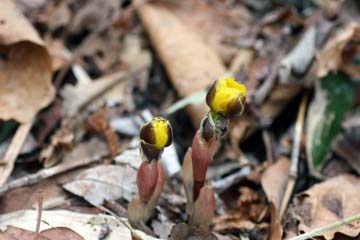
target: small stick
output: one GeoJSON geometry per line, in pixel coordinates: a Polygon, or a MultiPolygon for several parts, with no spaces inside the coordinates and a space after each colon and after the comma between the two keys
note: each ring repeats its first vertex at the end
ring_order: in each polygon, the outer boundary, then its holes
{"type": "Polygon", "coordinates": [[[13,170],[15,162],[19,154],[29,132],[30,132],[32,125],[32,120],[31,122],[25,123],[20,125],[11,141],[10,145],[8,147],[4,157],[3,164],[0,168],[0,187],[4,185],[11,174],[13,170]]]}
{"type": "Polygon", "coordinates": [[[270,135],[269,131],[265,129],[265,130],[262,131],[262,136],[265,147],[266,152],[266,156],[267,160],[270,165],[274,164],[275,160],[274,155],[274,150],[272,142],[272,137],[270,135]]]}
{"type": "Polygon", "coordinates": [[[38,207],[38,211],[37,220],[36,229],[35,233],[34,240],[38,240],[40,229],[41,217],[42,213],[42,209],[43,197],[42,190],[39,191],[38,207]]]}
{"type": "Polygon", "coordinates": [[[307,94],[305,94],[302,99],[301,102],[298,112],[298,114],[295,126],[294,138],[291,159],[291,163],[289,175],[289,179],[285,193],[281,203],[279,218],[281,222],[281,218],[282,219],[284,215],[293,190],[297,179],[299,158],[300,148],[301,137],[302,133],[306,107],[307,99],[307,94]]]}
{"type": "Polygon", "coordinates": [[[10,190],[21,187],[29,186],[39,182],[44,179],[49,178],[56,175],[67,171],[73,169],[85,166],[90,164],[96,162],[100,161],[104,156],[98,155],[96,155],[90,158],[77,161],[60,164],[50,168],[41,170],[36,173],[28,175],[12,181],[6,184],[2,187],[0,187],[0,196],[10,190]]]}
{"type": "Polygon", "coordinates": [[[317,236],[319,236],[324,233],[328,231],[342,226],[347,224],[351,224],[351,223],[356,221],[360,221],[360,213],[357,214],[350,217],[346,218],[340,220],[329,224],[323,227],[317,228],[314,229],[308,232],[289,239],[290,240],[304,240],[317,236]]]}

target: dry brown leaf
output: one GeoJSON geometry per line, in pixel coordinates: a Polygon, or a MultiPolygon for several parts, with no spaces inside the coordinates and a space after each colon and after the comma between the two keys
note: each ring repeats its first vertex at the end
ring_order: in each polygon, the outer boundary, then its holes
{"type": "Polygon", "coordinates": [[[69,228],[63,227],[54,227],[56,228],[51,228],[40,232],[41,236],[43,236],[52,240],[84,240],[84,238],[74,231],[69,228]]]}
{"type": "MultiPolygon", "coordinates": [[[[46,209],[66,204],[68,196],[62,188],[61,184],[74,180],[84,169],[79,169],[77,170],[67,171],[64,173],[42,181],[34,185],[11,190],[0,197],[0,215],[19,210],[32,208],[38,204],[38,191],[47,189],[43,193],[43,208],[46,209]]],[[[103,156],[109,154],[106,144],[102,141],[96,138],[92,138],[90,141],[82,143],[76,146],[72,152],[65,154],[62,164],[70,164],[77,161],[81,161],[92,158],[97,155],[103,156]]]]}
{"type": "Polygon", "coordinates": [[[21,123],[30,122],[41,108],[46,106],[52,101],[55,92],[51,82],[51,60],[49,55],[41,40],[34,29],[28,21],[10,0],[3,0],[0,4],[0,14],[1,18],[0,31],[0,52],[3,57],[0,60],[0,98],[0,118],[4,120],[13,119],[21,123]]]}
{"type": "MultiPolygon", "coordinates": [[[[41,230],[53,228],[64,228],[71,229],[83,237],[83,239],[90,240],[99,240],[99,238],[103,224],[108,224],[111,230],[109,234],[106,238],[106,240],[126,240],[131,239],[131,234],[132,232],[144,240],[153,240],[158,239],[149,236],[139,230],[133,229],[129,226],[129,224],[125,218],[121,218],[100,214],[90,214],[78,213],[71,211],[58,210],[56,211],[43,211],[42,216],[41,230]]],[[[37,211],[31,210],[22,210],[16,212],[0,216],[0,229],[4,229],[8,226],[14,226],[31,231],[35,228],[37,216],[37,211]]],[[[62,236],[57,236],[50,240],[64,240],[64,238],[55,238],[57,237],[64,237],[62,236]]],[[[18,239],[11,238],[11,240],[23,240],[22,238],[18,239]]],[[[77,240],[82,238],[71,238],[71,240],[77,240]]],[[[37,240],[48,240],[48,238],[42,239],[37,240]]]]}
{"type": "Polygon", "coordinates": [[[107,116],[106,109],[103,107],[96,112],[88,118],[86,123],[87,125],[88,130],[104,136],[108,144],[109,150],[110,150],[111,158],[112,159],[120,152],[121,148],[121,147],[118,136],[115,131],[111,126],[109,120],[107,116]]]}
{"type": "Polygon", "coordinates": [[[282,156],[275,164],[267,168],[262,176],[261,181],[262,186],[267,197],[271,204],[270,209],[271,218],[270,235],[270,239],[273,240],[281,239],[282,235],[282,228],[281,223],[279,219],[279,214],[281,202],[287,185],[290,167],[290,160],[282,156]]]}
{"type": "Polygon", "coordinates": [[[47,168],[53,166],[59,162],[60,162],[62,158],[65,151],[71,151],[73,146],[74,134],[69,125],[68,121],[64,120],[62,124],[61,128],[57,130],[57,131],[51,138],[51,142],[47,147],[43,148],[40,154],[40,161],[43,162],[45,168],[47,168]]]}
{"type": "Polygon", "coordinates": [[[261,183],[265,193],[266,193],[268,200],[273,203],[275,207],[279,210],[284,192],[288,181],[290,167],[290,163],[289,159],[285,157],[281,157],[275,164],[268,167],[263,174],[261,179],[261,183]]]}
{"type": "Polygon", "coordinates": [[[324,48],[318,53],[317,58],[318,62],[317,77],[324,77],[331,71],[337,72],[338,70],[342,70],[350,75],[360,79],[360,70],[359,66],[355,66],[354,63],[356,55],[360,52],[359,46],[356,43],[360,36],[360,25],[356,23],[350,23],[337,32],[333,37],[329,39],[324,48]],[[351,45],[352,42],[356,44],[351,45]]]}
{"type": "MultiPolygon", "coordinates": [[[[51,228],[40,232],[40,234],[37,239],[40,240],[83,240],[85,239],[72,230],[68,228],[64,227],[54,227],[56,228],[51,228]]],[[[9,226],[6,230],[5,232],[0,232],[0,236],[2,240],[31,240],[35,239],[35,232],[30,231],[12,226],[9,226]]]]}
{"type": "MultiPolygon", "coordinates": [[[[12,226],[9,226],[4,232],[0,232],[0,238],[3,240],[34,240],[34,237],[35,233],[24,229],[12,226]]],[[[40,235],[39,237],[38,235],[38,240],[50,240],[49,238],[45,237],[40,235]]]]}
{"type": "MultiPolygon", "coordinates": [[[[225,68],[220,58],[213,49],[206,44],[199,36],[184,25],[177,17],[164,7],[147,4],[143,4],[138,6],[137,10],[157,52],[165,66],[170,78],[180,97],[186,97],[204,88],[209,85],[215,80],[220,77],[225,73],[225,68]]],[[[188,111],[194,126],[199,126],[200,122],[207,110],[206,104],[193,106],[188,106],[188,111]]]]}
{"type": "MultiPolygon", "coordinates": [[[[315,228],[318,228],[351,216],[360,212],[360,203],[359,199],[360,193],[360,179],[354,176],[348,175],[340,175],[315,185],[308,190],[298,195],[297,199],[298,201],[295,205],[295,211],[300,221],[300,223],[298,227],[300,232],[307,232],[315,228]]],[[[338,228],[330,230],[323,234],[323,237],[327,240],[333,239],[336,232],[353,237],[357,236],[360,232],[360,222],[354,222],[354,223],[342,226],[338,228]]]]}

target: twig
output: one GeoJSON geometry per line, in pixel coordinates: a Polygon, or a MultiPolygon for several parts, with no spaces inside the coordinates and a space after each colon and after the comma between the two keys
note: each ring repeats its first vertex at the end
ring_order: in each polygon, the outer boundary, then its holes
{"type": "Polygon", "coordinates": [[[285,193],[281,203],[279,218],[281,222],[281,220],[284,215],[285,212],[293,190],[296,182],[298,171],[299,154],[300,150],[300,145],[303,128],[307,99],[307,95],[306,92],[301,101],[295,126],[293,145],[291,159],[291,163],[289,175],[289,179],[285,193]]]}
{"type": "Polygon", "coordinates": [[[9,145],[5,154],[3,162],[4,162],[4,166],[0,166],[0,187],[4,185],[11,174],[14,167],[15,162],[19,154],[28,134],[31,129],[32,124],[32,120],[31,122],[25,123],[20,125],[11,141],[10,145],[9,145]]]}
{"type": "Polygon", "coordinates": [[[295,237],[288,239],[291,240],[303,240],[311,238],[317,236],[319,236],[324,233],[328,231],[342,226],[347,224],[351,224],[351,223],[356,221],[360,221],[360,213],[347,218],[345,218],[340,220],[329,224],[323,227],[317,228],[314,229],[308,232],[295,237]]]}
{"type": "Polygon", "coordinates": [[[272,163],[273,165],[275,161],[274,154],[274,149],[272,136],[270,135],[269,131],[265,129],[265,130],[262,131],[262,138],[265,146],[267,162],[271,165],[272,163]]]}
{"type": "Polygon", "coordinates": [[[37,220],[36,229],[35,233],[34,240],[38,240],[40,228],[41,218],[42,213],[42,209],[43,197],[42,190],[39,191],[38,207],[38,211],[37,220]]]}
{"type": "Polygon", "coordinates": [[[70,170],[88,165],[92,163],[100,161],[104,156],[98,155],[96,155],[90,158],[72,162],[60,164],[56,166],[46,169],[41,170],[37,173],[28,175],[12,181],[0,188],[0,196],[10,190],[21,187],[29,186],[39,182],[44,179],[49,178],[56,175],[67,171],[70,170]]]}

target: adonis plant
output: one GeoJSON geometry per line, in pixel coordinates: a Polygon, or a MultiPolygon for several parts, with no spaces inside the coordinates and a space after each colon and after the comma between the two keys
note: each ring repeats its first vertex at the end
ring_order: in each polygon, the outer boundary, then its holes
{"type": "Polygon", "coordinates": [[[160,160],[163,149],[172,143],[172,129],[170,124],[166,119],[160,118],[155,118],[141,127],[140,132],[140,148],[142,163],[138,169],[137,178],[138,195],[132,199],[128,207],[128,217],[130,224],[134,227],[144,229],[146,221],[150,218],[153,211],[161,194],[166,178],[164,170],[160,160]]]}
{"type": "MultiPolygon", "coordinates": [[[[224,77],[215,81],[207,94],[206,101],[210,109],[203,119],[200,128],[195,134],[192,144],[185,156],[182,171],[182,176],[184,184],[187,201],[188,226],[185,235],[190,234],[194,231],[209,232],[212,218],[215,211],[215,197],[211,186],[205,185],[205,180],[207,169],[213,158],[219,140],[226,132],[229,124],[229,120],[240,116],[244,109],[246,94],[246,89],[244,85],[238,83],[233,79],[224,77]]],[[[128,216],[130,224],[135,227],[144,229],[146,221],[150,218],[162,191],[165,181],[165,174],[160,160],[163,149],[171,144],[172,140],[172,129],[168,121],[162,118],[155,118],[141,127],[140,134],[141,143],[140,145],[141,157],[143,161],[138,171],[137,176],[138,195],[130,203],[128,209],[128,216]]],[[[182,235],[184,231],[178,228],[182,235]]]]}
{"type": "Polygon", "coordinates": [[[199,230],[202,232],[206,232],[210,230],[211,221],[215,211],[215,200],[214,193],[211,187],[205,184],[205,179],[208,166],[212,162],[215,151],[217,148],[218,141],[226,132],[229,124],[229,120],[240,116],[244,109],[246,94],[246,89],[244,85],[240,84],[233,79],[224,77],[215,81],[207,94],[206,102],[210,110],[203,119],[200,127],[193,139],[192,145],[188,150],[185,156],[182,171],[182,175],[186,193],[187,203],[188,224],[191,230],[199,230]]]}

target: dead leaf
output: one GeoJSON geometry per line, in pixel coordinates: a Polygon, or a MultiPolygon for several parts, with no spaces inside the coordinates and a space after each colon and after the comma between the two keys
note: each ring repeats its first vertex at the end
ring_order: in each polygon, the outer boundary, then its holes
{"type": "Polygon", "coordinates": [[[263,174],[261,178],[261,184],[271,205],[270,208],[271,219],[270,232],[270,239],[273,240],[281,239],[283,230],[279,219],[279,215],[280,207],[289,177],[290,165],[290,160],[282,156],[275,164],[267,168],[263,174]]]}
{"type": "Polygon", "coordinates": [[[121,148],[121,147],[118,136],[115,131],[110,124],[107,114],[106,110],[103,106],[102,107],[98,109],[98,111],[93,114],[88,118],[86,123],[87,127],[88,130],[104,136],[107,142],[110,151],[111,159],[111,160],[120,152],[121,148]]]}
{"type": "Polygon", "coordinates": [[[333,18],[337,16],[339,13],[341,9],[341,5],[343,4],[344,0],[315,0],[314,3],[316,3],[324,12],[325,16],[329,18],[333,18]]]}
{"type": "MultiPolygon", "coordinates": [[[[62,174],[44,180],[34,185],[15,189],[7,192],[0,197],[0,215],[3,214],[20,210],[32,208],[38,204],[38,190],[47,190],[43,192],[43,209],[58,207],[59,205],[66,207],[68,199],[70,195],[65,192],[61,186],[62,184],[74,180],[84,169],[76,169],[78,170],[67,171],[62,174]]],[[[105,156],[109,154],[106,144],[102,141],[96,138],[93,138],[87,142],[84,142],[76,146],[72,152],[65,154],[62,164],[67,165],[93,158],[98,155],[105,156]]],[[[56,167],[61,165],[59,163],[56,167]]],[[[48,170],[44,169],[43,172],[48,170]]]]}
{"type": "MultiPolygon", "coordinates": [[[[348,175],[341,175],[329,179],[321,183],[315,185],[308,190],[298,195],[296,204],[295,205],[295,214],[298,216],[300,223],[298,227],[300,233],[307,232],[315,228],[318,228],[351,216],[360,212],[360,202],[357,200],[360,195],[360,179],[354,176],[348,175]]],[[[327,240],[329,240],[334,238],[335,233],[340,233],[352,237],[356,237],[360,232],[360,222],[354,222],[354,223],[342,226],[328,231],[322,235],[327,240]]]]}
{"type": "Polygon", "coordinates": [[[79,83],[74,86],[69,84],[65,85],[60,94],[64,98],[63,107],[63,115],[70,117],[72,117],[79,113],[79,111],[83,110],[90,102],[96,99],[103,94],[108,91],[126,77],[126,72],[121,71],[102,77],[96,80],[85,83],[79,83]]]}
{"type": "Polygon", "coordinates": [[[360,70],[359,66],[356,66],[355,59],[356,56],[360,51],[359,47],[356,43],[360,36],[360,28],[359,24],[355,23],[349,23],[340,30],[331,38],[328,41],[322,50],[318,53],[317,57],[318,63],[317,76],[322,77],[326,76],[330,71],[336,72],[340,70],[360,80],[360,70]]]}
{"type": "MultiPolygon", "coordinates": [[[[61,234],[57,235],[56,238],[50,238],[50,240],[67,240],[70,238],[62,238],[63,230],[60,229],[68,229],[64,231],[73,236],[77,236],[77,238],[71,238],[71,240],[85,239],[88,240],[99,240],[99,237],[103,224],[108,224],[111,231],[105,240],[123,240],[131,239],[131,232],[134,232],[144,240],[155,240],[156,238],[151,237],[140,231],[131,228],[126,218],[117,218],[112,216],[99,214],[90,214],[78,213],[61,210],[56,211],[42,211],[42,222],[40,226],[42,232],[46,231],[50,231],[50,236],[53,235],[60,230],[61,234]],[[72,235],[76,232],[79,235],[72,235]],[[70,233],[69,230],[70,228],[73,232],[70,233]],[[80,234],[83,238],[78,238],[80,234]],[[51,230],[52,228],[56,230],[51,230]]],[[[9,226],[14,226],[28,231],[32,231],[35,228],[37,215],[37,211],[33,210],[23,210],[4,215],[0,215],[0,229],[5,230],[9,226]]],[[[49,238],[40,238],[38,240],[49,240],[49,238]]],[[[14,238],[6,239],[3,240],[15,240],[14,238]]],[[[26,239],[20,238],[17,240],[28,240],[26,239]]],[[[2,237],[1,232],[0,233],[0,237],[2,237]]],[[[35,239],[33,237],[29,240],[35,239]]]]}
{"type": "Polygon", "coordinates": [[[31,122],[38,111],[46,106],[52,101],[55,92],[51,82],[51,60],[49,55],[41,40],[32,26],[16,7],[10,0],[5,0],[0,2],[0,14],[1,18],[0,31],[0,52],[3,57],[0,60],[0,70],[2,73],[0,76],[0,119],[7,120],[13,119],[21,123],[31,122]]]}
{"type": "Polygon", "coordinates": [[[86,240],[77,233],[69,228],[63,227],[54,227],[56,228],[51,228],[40,232],[41,236],[47,237],[48,238],[52,240],[86,240]]]}
{"type": "MultiPolygon", "coordinates": [[[[3,240],[34,240],[35,234],[34,232],[30,231],[20,228],[12,226],[8,226],[5,232],[0,232],[0,238],[3,240]]],[[[40,235],[39,237],[38,235],[38,240],[51,240],[48,238],[40,235]]],[[[56,240],[54,239],[50,239],[52,240],[56,240]]]]}
{"type": "MultiPolygon", "coordinates": [[[[37,239],[40,240],[83,240],[85,239],[72,230],[68,228],[62,227],[54,227],[56,228],[51,228],[40,232],[37,239]]],[[[30,231],[12,226],[8,226],[5,232],[0,232],[0,237],[3,237],[0,239],[7,240],[31,240],[35,239],[35,232],[30,231]]]]}
{"type": "Polygon", "coordinates": [[[58,129],[54,135],[52,135],[50,144],[44,148],[42,150],[39,158],[41,162],[43,162],[45,168],[51,167],[55,165],[62,160],[65,151],[71,151],[73,146],[74,134],[69,125],[69,123],[66,119],[62,122],[62,126],[58,129]]]}
{"type": "Polygon", "coordinates": [[[290,163],[289,159],[285,157],[281,157],[274,165],[268,167],[263,174],[261,178],[261,184],[266,194],[269,201],[274,203],[275,208],[279,210],[283,196],[288,180],[290,167],[290,163]]]}
{"type": "Polygon", "coordinates": [[[345,132],[336,138],[332,145],[332,147],[337,154],[346,160],[349,165],[360,175],[360,111],[356,111],[355,113],[350,116],[344,121],[342,125],[345,130],[345,132]]]}
{"type": "MultiPolygon", "coordinates": [[[[186,97],[204,88],[209,85],[215,80],[220,77],[225,73],[225,68],[219,57],[214,50],[207,45],[198,35],[189,29],[170,11],[163,7],[147,4],[142,4],[138,6],[137,10],[144,25],[160,58],[164,64],[172,82],[178,92],[180,97],[186,97]]],[[[201,120],[207,111],[206,104],[191,106],[188,108],[189,114],[193,122],[194,126],[199,126],[201,120]]]]}
{"type": "Polygon", "coordinates": [[[130,202],[133,194],[137,193],[136,176],[136,170],[128,165],[123,166],[115,165],[101,165],[88,169],[79,174],[75,180],[67,183],[63,186],[66,190],[78,196],[82,197],[94,206],[102,205],[104,200],[116,200],[122,198],[130,202]]]}

